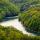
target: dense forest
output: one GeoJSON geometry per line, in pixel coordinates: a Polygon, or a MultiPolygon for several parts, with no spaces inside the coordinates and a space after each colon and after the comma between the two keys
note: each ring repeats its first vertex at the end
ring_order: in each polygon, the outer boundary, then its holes
{"type": "MultiPolygon", "coordinates": [[[[6,18],[4,17],[11,17],[18,16],[19,21],[21,21],[21,22],[25,28],[25,29],[31,33],[37,34],[39,36],[29,36],[25,34],[24,34],[20,31],[12,27],[8,26],[9,27],[5,27],[1,25],[0,26],[0,40],[40,40],[40,0],[0,0],[0,22],[4,21],[2,20],[6,18]]],[[[4,25],[5,25],[5,24],[4,23],[4,25]]]]}

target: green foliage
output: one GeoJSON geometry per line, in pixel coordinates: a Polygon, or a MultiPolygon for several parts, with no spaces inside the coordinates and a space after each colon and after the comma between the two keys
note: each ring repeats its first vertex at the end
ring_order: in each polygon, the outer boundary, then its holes
{"type": "Polygon", "coordinates": [[[32,4],[30,3],[35,4],[40,3],[40,1],[36,0],[15,0],[17,1],[13,0],[0,0],[0,13],[1,17],[0,15],[0,20],[1,22],[3,18],[7,15],[10,15],[8,16],[13,15],[18,15],[22,6],[28,4],[32,4]],[[36,3],[36,1],[37,1],[37,2],[36,3]]]}
{"type": "MultiPolygon", "coordinates": [[[[5,16],[7,16],[7,15],[18,15],[18,12],[20,15],[19,15],[19,19],[25,27],[26,26],[26,28],[29,28],[31,30],[35,31],[35,32],[40,32],[40,6],[38,7],[38,5],[36,5],[36,4],[40,4],[40,0],[21,0],[21,1],[20,0],[17,1],[17,0],[16,0],[16,3],[15,0],[0,0],[0,21],[2,21],[4,17],[5,18],[5,16]],[[22,13],[20,12],[20,9],[23,5],[26,5],[26,4],[35,4],[36,5],[36,7],[32,7],[32,8],[30,8],[29,10],[24,12],[24,13],[22,13]],[[12,2],[11,2],[12,1],[12,2]],[[36,1],[36,2],[35,2],[36,1]],[[20,12],[20,13],[19,12],[20,12]]],[[[34,38],[33,36],[29,36],[24,34],[23,33],[12,27],[3,27],[3,26],[0,26],[0,40],[40,40],[40,36],[35,36],[34,38]]]]}
{"type": "Polygon", "coordinates": [[[32,7],[27,11],[25,12],[20,14],[19,19],[22,23],[25,27],[26,25],[26,29],[27,28],[34,32],[39,32],[40,34],[40,7],[32,7]]]}
{"type": "Polygon", "coordinates": [[[12,14],[13,15],[18,15],[19,10],[17,6],[9,1],[10,0],[0,0],[0,21],[7,15],[5,14],[10,15],[12,14]]]}
{"type": "Polygon", "coordinates": [[[12,27],[6,27],[0,26],[0,40],[40,40],[40,36],[29,36],[24,34],[16,29],[12,27]]]}

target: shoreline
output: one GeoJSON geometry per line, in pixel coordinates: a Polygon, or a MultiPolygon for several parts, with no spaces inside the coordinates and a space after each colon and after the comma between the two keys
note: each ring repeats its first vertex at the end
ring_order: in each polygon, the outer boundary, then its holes
{"type": "Polygon", "coordinates": [[[35,34],[28,32],[27,32],[21,23],[22,22],[19,22],[18,18],[15,19],[13,19],[6,21],[1,22],[0,25],[5,26],[3,27],[11,26],[22,32],[23,34],[27,34],[28,36],[32,36],[30,35],[35,36],[35,34]]]}

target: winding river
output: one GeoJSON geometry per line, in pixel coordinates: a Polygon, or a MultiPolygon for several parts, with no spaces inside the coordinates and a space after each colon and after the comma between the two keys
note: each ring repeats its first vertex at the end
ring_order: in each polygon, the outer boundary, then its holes
{"type": "Polygon", "coordinates": [[[15,19],[12,17],[8,17],[5,19],[3,19],[7,21],[5,21],[1,22],[0,25],[5,26],[3,27],[11,26],[15,28],[23,33],[28,35],[29,36],[30,35],[34,36],[36,35],[28,32],[27,32],[21,23],[22,22],[19,22],[18,18],[15,18],[15,19]],[[10,20],[6,20],[8,19],[10,19],[10,20]]]}

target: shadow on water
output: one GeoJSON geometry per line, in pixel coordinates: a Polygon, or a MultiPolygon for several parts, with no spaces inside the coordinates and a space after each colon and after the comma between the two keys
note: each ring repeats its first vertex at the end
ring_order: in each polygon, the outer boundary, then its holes
{"type": "Polygon", "coordinates": [[[35,34],[35,35],[40,36],[40,32],[37,32],[25,27],[25,30],[30,33],[35,34]]]}
{"type": "Polygon", "coordinates": [[[6,17],[0,22],[2,22],[14,19],[18,18],[18,16],[14,16],[12,17],[6,17]]]}

